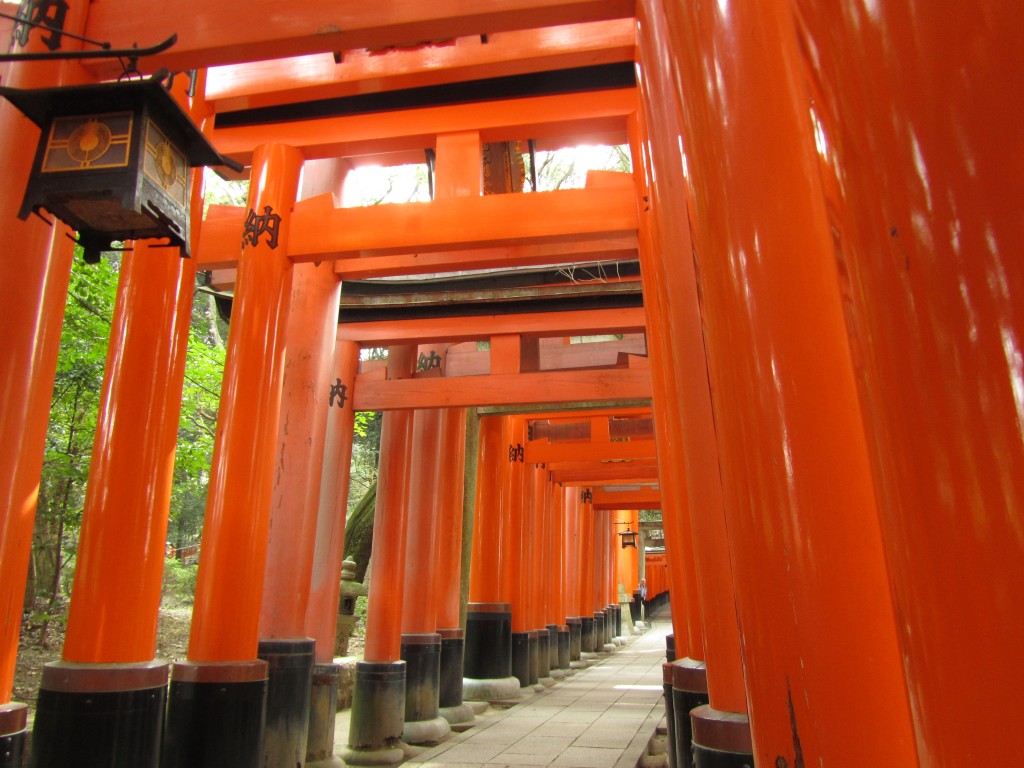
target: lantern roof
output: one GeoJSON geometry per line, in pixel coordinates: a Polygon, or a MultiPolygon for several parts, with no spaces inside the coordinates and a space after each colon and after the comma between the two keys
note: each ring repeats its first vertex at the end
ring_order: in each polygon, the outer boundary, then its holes
{"type": "Polygon", "coordinates": [[[227,166],[235,170],[242,170],[241,165],[218,152],[164,86],[160,76],[149,79],[32,89],[22,89],[0,86],[0,95],[6,98],[40,128],[44,128],[55,116],[82,115],[141,109],[145,104],[150,115],[156,119],[168,136],[185,155],[190,166],[227,166]]]}

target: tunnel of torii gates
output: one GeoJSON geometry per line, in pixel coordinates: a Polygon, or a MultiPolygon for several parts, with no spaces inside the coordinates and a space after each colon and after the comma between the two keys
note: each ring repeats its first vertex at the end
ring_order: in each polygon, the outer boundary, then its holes
{"type": "MultiPolygon", "coordinates": [[[[250,198],[243,208],[212,207],[201,223],[202,186],[193,180],[192,259],[141,240],[123,259],[62,659],[45,668],[34,724],[32,765],[298,765],[331,763],[338,759],[316,742],[331,717],[331,667],[353,409],[384,411],[365,659],[358,667],[347,763],[394,760],[399,738],[435,740],[472,694],[499,697],[603,647],[618,600],[618,533],[639,507],[662,509],[674,639],[664,677],[676,765],[726,765],[1007,766],[1023,757],[1024,363],[1022,314],[1024,5],[1015,0],[922,4],[904,0],[721,0],[711,3],[533,0],[409,3],[137,2],[133,0],[24,2],[49,28],[18,31],[14,52],[80,46],[67,32],[124,47],[178,35],[175,47],[137,63],[142,72],[195,70],[173,90],[219,151],[248,167],[250,198]],[[234,297],[188,659],[170,666],[153,655],[187,330],[197,269],[234,297]],[[483,195],[482,156],[589,143],[630,145],[633,173],[592,173],[584,189],[483,195]],[[353,210],[334,202],[348,171],[360,165],[423,162],[430,157],[433,200],[353,210]],[[365,347],[388,348],[386,364],[359,363],[365,347]]],[[[0,765],[17,765],[26,740],[25,708],[10,697],[36,496],[72,249],[65,227],[16,218],[38,130],[6,102],[0,108],[3,241],[0,473],[0,765]]],[[[116,77],[114,61],[7,62],[2,84],[30,88],[116,77]]]]}

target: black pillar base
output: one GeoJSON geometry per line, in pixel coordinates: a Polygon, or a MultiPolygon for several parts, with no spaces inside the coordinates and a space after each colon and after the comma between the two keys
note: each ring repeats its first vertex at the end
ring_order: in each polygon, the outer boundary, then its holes
{"type": "Polygon", "coordinates": [[[669,663],[663,663],[662,668],[663,690],[663,697],[666,719],[668,742],[668,757],[667,768],[678,768],[679,764],[677,756],[677,745],[674,700],[673,699],[673,679],[674,673],[673,666],[669,663]]]}
{"type": "Polygon", "coordinates": [[[693,756],[691,711],[700,706],[707,705],[709,701],[708,696],[706,669],[704,662],[688,658],[684,658],[675,661],[668,665],[672,671],[672,682],[671,697],[673,702],[675,733],[677,753],[676,768],[691,768],[693,756]]]}
{"type": "Polygon", "coordinates": [[[262,764],[262,752],[267,686],[267,662],[260,660],[242,662],[179,662],[172,666],[161,768],[223,768],[226,764],[243,768],[259,768],[262,764]]]}
{"type": "Polygon", "coordinates": [[[530,685],[535,685],[539,683],[540,659],[540,639],[538,631],[534,630],[528,632],[529,677],[530,685]]]}
{"type": "Polygon", "coordinates": [[[557,668],[567,670],[571,668],[571,631],[569,625],[559,625],[557,632],[557,647],[558,659],[557,668]]]}
{"type": "MultiPolygon", "coordinates": [[[[390,662],[357,662],[350,721],[349,750],[373,753],[397,749],[401,750],[400,742],[404,727],[406,662],[402,661],[390,662]]],[[[345,763],[361,764],[349,755],[344,755],[345,763]]]]}
{"type": "Polygon", "coordinates": [[[10,703],[0,705],[0,768],[22,768],[27,738],[27,705],[20,703],[10,703]]]}
{"type": "Polygon", "coordinates": [[[630,604],[630,615],[633,624],[641,620],[641,605],[642,603],[640,590],[634,590],[632,594],[632,601],[630,604]]]}
{"type": "Polygon", "coordinates": [[[550,661],[551,655],[550,651],[551,643],[550,638],[551,632],[546,628],[537,631],[537,676],[539,680],[551,677],[551,668],[550,661]]]}
{"type": "Polygon", "coordinates": [[[440,675],[439,694],[439,707],[444,708],[457,707],[463,705],[463,662],[465,643],[464,634],[461,629],[440,629],[439,633],[441,637],[440,675]]]}
{"type": "Polygon", "coordinates": [[[594,652],[603,652],[606,641],[606,616],[604,611],[594,611],[594,652]]]}
{"type": "Polygon", "coordinates": [[[676,660],[676,656],[674,634],[671,633],[666,635],[666,661],[671,663],[676,660]]]}
{"type": "Polygon", "coordinates": [[[511,674],[518,679],[521,687],[525,687],[531,684],[530,677],[529,632],[511,632],[512,648],[512,669],[511,674]]]}
{"type": "Polygon", "coordinates": [[[622,637],[622,614],[620,605],[613,606],[614,624],[614,637],[622,637]]]}
{"type": "Polygon", "coordinates": [[[559,669],[560,665],[558,653],[558,633],[559,625],[555,624],[550,624],[545,626],[547,628],[549,640],[548,648],[549,652],[548,668],[550,676],[550,670],[559,669]]]}
{"type": "Polygon", "coordinates": [[[705,705],[697,707],[690,713],[693,731],[693,767],[698,768],[745,768],[753,765],[752,745],[749,721],[746,715],[722,712],[705,705]]]}
{"type": "Polygon", "coordinates": [[[567,617],[566,621],[570,632],[570,661],[580,660],[582,649],[582,618],[578,617],[567,617]]]}
{"type": "Polygon", "coordinates": [[[436,633],[403,634],[401,640],[401,658],[406,662],[405,679],[405,722],[413,722],[431,720],[438,717],[440,677],[441,635],[436,633]]]}
{"type": "Polygon", "coordinates": [[[268,679],[263,751],[263,765],[268,766],[285,766],[302,765],[305,758],[308,734],[310,702],[315,641],[309,637],[259,640],[257,656],[268,663],[268,679]]]}
{"type": "Polygon", "coordinates": [[[315,664],[312,671],[308,734],[306,746],[306,763],[328,763],[334,759],[335,725],[336,720],[339,685],[339,665],[331,664],[315,664]]]}
{"type": "Polygon", "coordinates": [[[593,653],[597,651],[595,632],[595,626],[594,617],[581,617],[581,652],[593,653]]]}
{"type": "Polygon", "coordinates": [[[512,676],[512,652],[511,607],[510,603],[469,603],[467,607],[467,621],[465,635],[464,677],[474,679],[504,679],[512,676]]]}
{"type": "Polygon", "coordinates": [[[156,768],[159,764],[161,736],[166,699],[167,663],[158,661],[130,664],[82,664],[59,661],[44,665],[33,728],[30,766],[44,768],[81,764],[85,757],[88,764],[127,768],[133,766],[156,768]]]}

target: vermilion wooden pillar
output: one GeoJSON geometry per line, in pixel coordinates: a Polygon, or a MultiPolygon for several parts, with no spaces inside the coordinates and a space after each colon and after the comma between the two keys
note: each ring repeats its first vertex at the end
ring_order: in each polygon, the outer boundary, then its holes
{"type": "Polygon", "coordinates": [[[460,625],[461,584],[463,541],[463,506],[466,440],[466,410],[453,408],[443,410],[441,417],[441,434],[439,492],[439,519],[435,539],[436,586],[438,603],[437,622],[438,631],[441,636],[441,661],[439,699],[440,714],[451,724],[471,721],[475,716],[473,710],[463,702],[463,687],[465,632],[460,625]]]}
{"type": "Polygon", "coordinates": [[[549,538],[551,555],[550,567],[546,574],[551,600],[547,620],[549,628],[554,627],[556,634],[556,658],[555,667],[564,674],[570,669],[570,654],[571,639],[567,616],[568,605],[566,567],[566,509],[564,488],[557,483],[548,482],[548,492],[550,497],[551,519],[551,533],[549,538]]]}
{"type": "Polygon", "coordinates": [[[1008,0],[974,2],[949,15],[941,7],[903,1],[843,8],[802,0],[792,3],[797,12],[800,56],[793,65],[802,72],[815,133],[817,170],[821,174],[855,366],[862,395],[904,667],[922,766],[996,765],[1024,754],[1019,698],[1024,679],[1018,652],[1024,617],[1018,607],[1024,584],[1021,512],[1024,507],[1024,447],[1021,440],[1024,389],[1022,296],[1024,285],[1020,132],[1022,102],[1012,96],[1024,86],[1017,41],[1024,18],[1024,6],[1008,0]]]}
{"type": "Polygon", "coordinates": [[[62,661],[45,666],[34,727],[34,765],[63,765],[84,753],[100,759],[152,766],[158,765],[168,666],[165,661],[154,661],[167,526],[195,272],[194,262],[180,257],[176,249],[158,249],[140,241],[122,259],[85,504],[62,661]]]}
{"type": "Polygon", "coordinates": [[[268,231],[248,234],[240,258],[209,489],[189,648],[189,661],[173,665],[163,763],[166,767],[208,765],[221,759],[244,767],[260,763],[267,663],[257,660],[258,625],[262,596],[284,350],[284,336],[290,298],[292,272],[286,249],[291,207],[295,199],[303,158],[295,148],[274,144],[258,147],[253,157],[249,207],[281,219],[268,219],[268,231]]]}
{"type": "MultiPolygon", "coordinates": [[[[404,590],[407,512],[413,415],[412,411],[385,411],[382,427],[377,497],[373,537],[378,544],[375,548],[373,570],[369,588],[364,661],[357,664],[349,738],[349,748],[343,757],[346,764],[375,765],[401,761],[403,753],[400,743],[404,724],[405,704],[405,662],[401,661],[401,620],[404,590]]],[[[407,378],[411,376],[415,358],[415,347],[393,347],[388,351],[387,374],[390,378],[407,378]]]]}
{"type": "MultiPolygon", "coordinates": [[[[916,760],[860,411],[836,271],[835,251],[815,161],[815,145],[790,3],[743,0],[727,6],[665,5],[671,37],[659,54],[663,63],[679,71],[683,94],[682,136],[692,190],[695,249],[715,398],[714,407],[751,716],[755,760],[781,764],[846,761],[855,753],[878,754],[892,765],[914,765],[916,760]]],[[[701,743],[701,716],[694,716],[694,743],[701,743]]]]}
{"type": "Polygon", "coordinates": [[[405,723],[403,741],[407,743],[436,743],[451,733],[448,721],[439,716],[441,636],[437,631],[437,611],[440,600],[437,591],[436,543],[441,513],[441,473],[449,468],[441,465],[442,429],[442,412],[438,409],[415,410],[413,421],[406,535],[405,572],[402,612],[402,658],[406,663],[405,723]]]}
{"type": "MultiPolygon", "coordinates": [[[[34,216],[25,221],[17,220],[40,129],[4,99],[0,103],[0,134],[5,138],[1,153],[4,183],[0,188],[0,221],[3,227],[0,255],[5,274],[18,278],[0,281],[0,300],[4,309],[4,331],[0,336],[0,390],[5,394],[0,417],[0,754],[9,754],[11,758],[0,758],[2,767],[15,766],[22,756],[25,742],[26,706],[11,701],[34,520],[72,253],[67,227],[57,222],[52,228],[34,216]]],[[[75,65],[35,62],[2,65],[0,76],[5,86],[31,88],[68,84],[79,79],[75,65]]],[[[82,33],[87,7],[78,4],[68,11],[64,30],[82,33]]],[[[27,46],[12,45],[11,52],[47,50],[43,41],[49,30],[30,31],[27,46]]],[[[80,45],[64,37],[66,50],[80,45]]]]}
{"type": "MultiPolygon", "coordinates": [[[[526,529],[530,512],[529,505],[531,498],[526,480],[525,449],[527,434],[525,418],[518,416],[501,416],[508,426],[509,438],[507,472],[502,494],[508,513],[508,526],[502,537],[503,556],[510,563],[518,563],[519,567],[502,567],[500,575],[503,593],[509,595],[512,608],[512,675],[518,679],[521,687],[532,685],[530,669],[530,596],[528,586],[528,577],[521,566],[529,562],[526,547],[526,529]]],[[[536,635],[532,641],[536,648],[536,635]]]]}
{"type": "Polygon", "coordinates": [[[580,491],[575,487],[564,488],[558,485],[564,511],[562,526],[563,535],[562,548],[563,555],[561,580],[565,620],[570,632],[570,661],[577,661],[581,659],[582,647],[583,604],[582,595],[581,536],[582,538],[580,491]]]}
{"type": "MultiPolygon", "coordinates": [[[[704,655],[692,656],[692,644],[676,646],[687,649],[666,673],[674,697],[672,717],[679,727],[673,735],[677,764],[689,766],[690,727],[687,712],[698,704],[709,703],[717,710],[737,715],[732,722],[737,733],[743,729],[747,705],[740,651],[729,540],[726,531],[724,501],[697,280],[693,264],[684,161],[678,139],[682,108],[679,84],[661,53],[670,46],[668,25],[661,3],[640,3],[637,31],[641,42],[638,69],[643,111],[630,125],[638,186],[652,203],[641,211],[641,255],[646,304],[660,339],[650,352],[657,360],[668,354],[668,366],[656,365],[674,394],[676,418],[662,428],[676,432],[679,439],[667,445],[685,450],[672,461],[684,463],[693,543],[693,559],[704,637],[704,655]]],[[[679,565],[669,546],[669,582],[679,565]]]]}
{"type": "Polygon", "coordinates": [[[337,340],[335,346],[333,367],[327,406],[328,411],[313,563],[304,633],[315,640],[315,659],[306,760],[306,768],[336,768],[337,762],[334,757],[335,731],[339,678],[339,669],[333,662],[339,610],[340,574],[344,553],[344,537],[355,412],[353,408],[354,384],[359,364],[359,347],[354,341],[337,340]]]}
{"type": "Polygon", "coordinates": [[[598,646],[594,622],[595,546],[595,524],[592,500],[592,490],[588,488],[573,488],[578,497],[579,530],[578,547],[579,588],[578,595],[578,608],[581,620],[581,653],[593,653],[598,650],[598,646]]]}
{"type": "Polygon", "coordinates": [[[550,624],[548,617],[553,584],[549,582],[547,575],[550,571],[551,555],[551,497],[547,470],[534,463],[527,468],[531,494],[531,504],[532,510],[530,539],[532,547],[530,585],[533,596],[531,617],[531,624],[538,634],[537,653],[537,677],[542,684],[552,685],[552,652],[557,667],[557,627],[550,624]]]}

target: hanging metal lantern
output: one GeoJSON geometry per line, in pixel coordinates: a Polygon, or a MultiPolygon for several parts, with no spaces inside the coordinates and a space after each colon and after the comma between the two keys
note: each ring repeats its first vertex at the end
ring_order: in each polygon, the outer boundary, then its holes
{"type": "Polygon", "coordinates": [[[30,90],[0,87],[0,93],[41,128],[41,137],[19,215],[22,220],[43,208],[77,231],[87,262],[97,262],[100,252],[111,249],[112,242],[133,239],[168,238],[170,246],[180,246],[183,255],[189,256],[189,219],[188,168],[198,166],[226,165],[240,171],[242,166],[219,155],[163,85],[159,76],[150,79],[30,90]]]}
{"type": "Polygon", "coordinates": [[[631,530],[627,523],[627,527],[625,531],[618,532],[618,534],[621,538],[621,548],[637,548],[637,537],[638,533],[631,530]]]}

